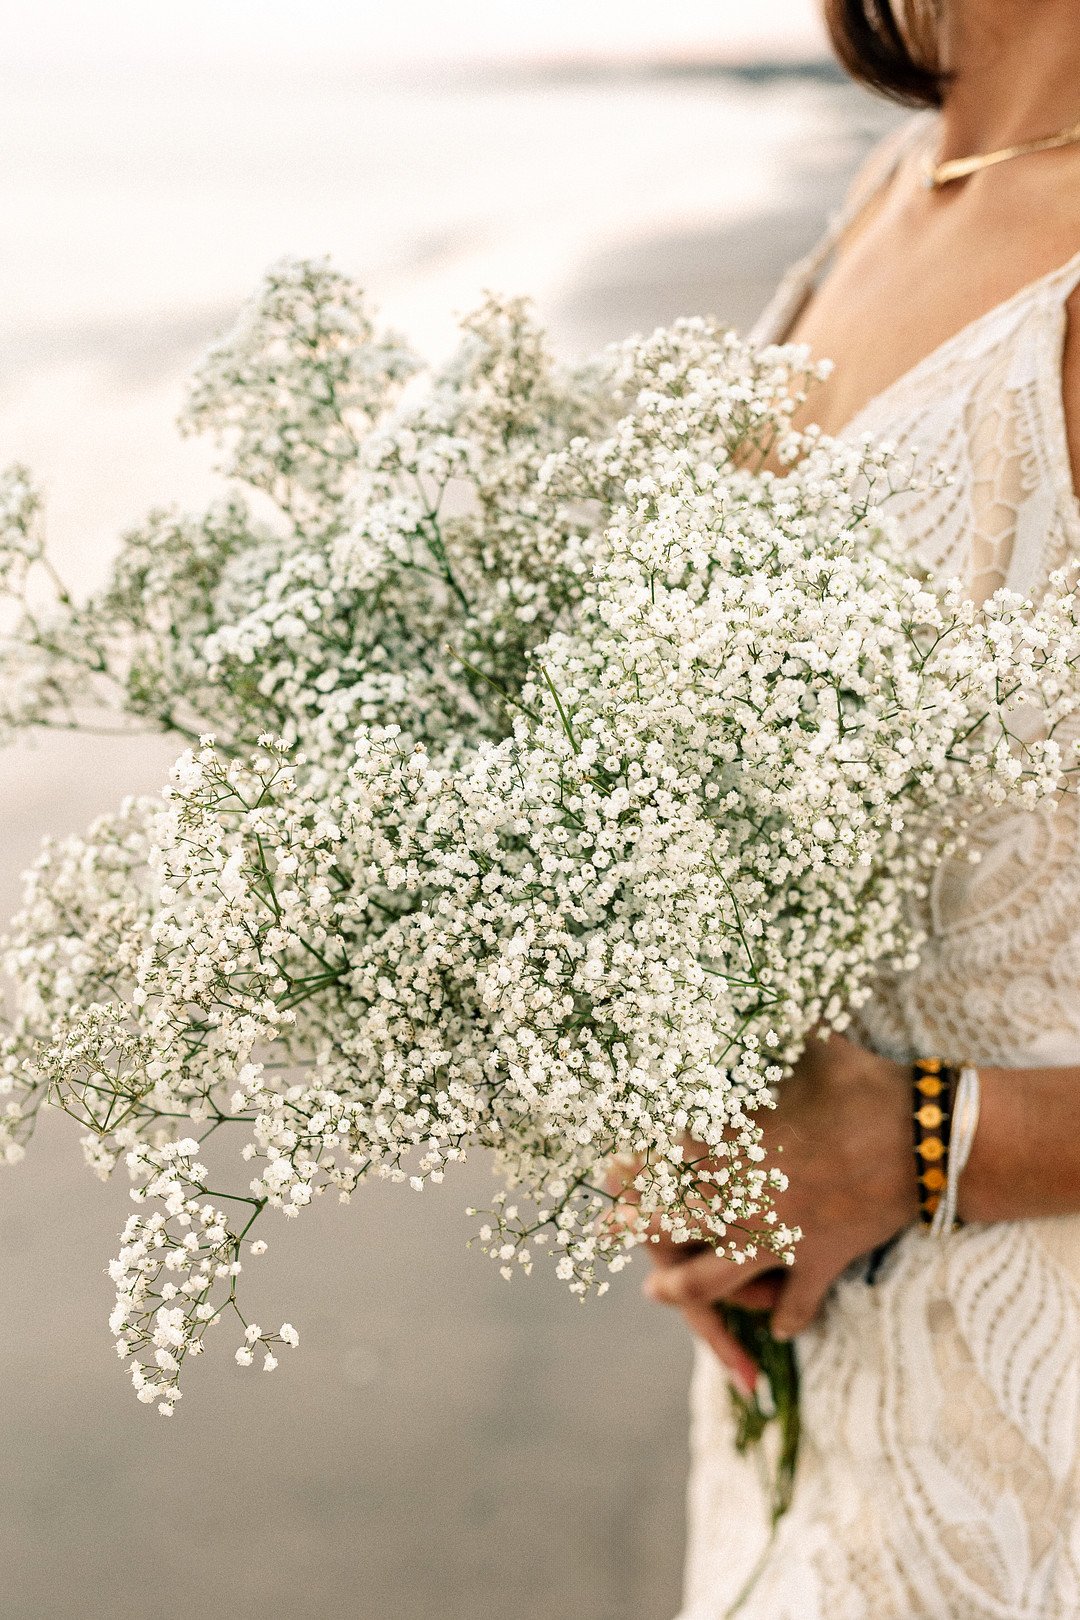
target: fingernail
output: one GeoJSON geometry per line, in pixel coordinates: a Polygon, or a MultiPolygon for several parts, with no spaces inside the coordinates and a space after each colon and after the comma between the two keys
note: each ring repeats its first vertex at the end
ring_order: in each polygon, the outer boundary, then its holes
{"type": "Polygon", "coordinates": [[[737,1392],[744,1400],[749,1401],[753,1399],[756,1392],[756,1382],[751,1382],[742,1372],[730,1371],[730,1379],[737,1392]]]}

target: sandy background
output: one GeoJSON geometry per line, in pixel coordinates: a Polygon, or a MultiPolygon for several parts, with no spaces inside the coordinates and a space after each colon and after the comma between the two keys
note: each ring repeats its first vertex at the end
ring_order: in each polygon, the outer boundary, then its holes
{"type": "MultiPolygon", "coordinates": [[[[225,1340],[202,1362],[171,1425],[135,1404],[110,1348],[106,1265],[128,1207],[123,1184],[104,1189],[83,1170],[73,1128],[49,1118],[27,1162],[0,1182],[0,1608],[4,1620],[249,1620],[270,1613],[362,1620],[669,1620],[678,1602],[689,1346],[677,1323],[641,1303],[633,1274],[604,1301],[581,1307],[548,1278],[508,1286],[465,1243],[465,1204],[483,1199],[489,1180],[481,1163],[422,1196],[374,1186],[345,1210],[325,1202],[284,1228],[258,1271],[262,1321],[295,1320],[303,1342],[272,1380],[233,1367],[225,1340]]],[[[404,83],[362,84],[346,63],[291,75],[271,67],[234,75],[217,66],[126,74],[104,62],[94,70],[9,69],[0,106],[0,218],[0,459],[26,458],[49,487],[51,525],[61,566],[82,586],[101,576],[112,536],[156,500],[200,500],[212,486],[204,449],[177,441],[172,426],[186,370],[269,260],[284,250],[328,251],[370,285],[389,314],[434,353],[450,341],[449,311],[467,306],[485,285],[533,291],[561,349],[572,353],[692,310],[748,322],[784,265],[812,240],[862,152],[891,115],[815,74],[747,77],[645,68],[461,69],[404,83]]],[[[124,791],[158,786],[174,748],[51,738],[0,757],[0,913],[8,915],[41,833],[79,828],[124,791]]]]}

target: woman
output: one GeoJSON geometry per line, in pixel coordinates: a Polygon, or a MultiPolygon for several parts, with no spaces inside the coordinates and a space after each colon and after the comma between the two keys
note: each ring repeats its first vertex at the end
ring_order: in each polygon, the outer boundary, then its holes
{"type": "MultiPolygon", "coordinates": [[[[756,1369],[725,1334],[715,1304],[726,1299],[770,1309],[777,1334],[798,1337],[805,1433],[794,1502],[738,1615],[758,1620],[1077,1620],[1080,1592],[1080,798],[1053,812],[990,811],[973,827],[973,854],[945,864],[926,902],[927,949],[915,973],[881,984],[852,1041],[814,1042],[765,1128],[791,1179],[783,1214],[805,1230],[792,1271],[777,1277],[767,1259],[739,1268],[713,1254],[661,1246],[646,1291],[682,1312],[699,1339],[686,1620],[721,1620],[768,1543],[764,1494],[754,1464],[732,1456],[727,1382],[749,1387],[756,1369]],[[934,1056],[977,1065],[982,1109],[959,1187],[959,1230],[930,1237],[916,1223],[919,1194],[912,1134],[912,1060],[934,1056]]],[[[891,0],[830,0],[829,23],[844,63],[880,89],[926,106],[872,164],[828,242],[787,277],[758,334],[799,339],[837,364],[810,404],[825,430],[885,437],[952,474],[929,493],[899,497],[911,555],[941,578],[962,575],[978,598],[1005,584],[1036,596],[1052,570],[1080,550],[1075,480],[1080,464],[1080,11],[1075,0],[945,0],[940,8],[891,0]]]]}

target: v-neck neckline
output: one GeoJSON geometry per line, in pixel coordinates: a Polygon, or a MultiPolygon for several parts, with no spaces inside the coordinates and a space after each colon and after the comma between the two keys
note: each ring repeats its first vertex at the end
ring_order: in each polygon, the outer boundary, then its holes
{"type": "MultiPolygon", "coordinates": [[[[896,393],[922,379],[993,320],[1036,296],[1060,278],[1067,283],[1080,279],[1080,249],[1065,262],[1032,279],[967,322],[875,392],[830,435],[836,439],[858,431],[864,419],[872,415],[896,393]]],[[[918,115],[910,124],[908,138],[900,141],[891,161],[866,194],[858,197],[833,222],[824,240],[799,263],[805,295],[787,322],[787,330],[776,342],[789,342],[791,329],[806,310],[820,284],[817,278],[844,236],[861,214],[891,184],[905,160],[920,147],[920,138],[934,130],[934,116],[918,115]]]]}
{"type": "Polygon", "coordinates": [[[920,380],[924,374],[932,372],[937,365],[948,359],[954,350],[963,346],[995,318],[1006,314],[1029,299],[1034,299],[1044,289],[1060,278],[1067,282],[1080,276],[1080,250],[1063,264],[1026,283],[1009,296],[999,301],[958,329],[868,398],[832,436],[841,437],[855,430],[863,419],[876,410],[896,392],[920,380]]]}

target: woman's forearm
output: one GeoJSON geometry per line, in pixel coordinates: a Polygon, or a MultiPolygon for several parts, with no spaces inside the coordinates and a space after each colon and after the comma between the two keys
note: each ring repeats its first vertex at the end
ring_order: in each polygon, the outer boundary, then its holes
{"type": "Polygon", "coordinates": [[[958,1212],[964,1222],[986,1222],[1080,1213],[1080,1067],[1023,1069],[980,1068],[982,1099],[978,1126],[969,1160],[960,1181],[958,1212]]]}

